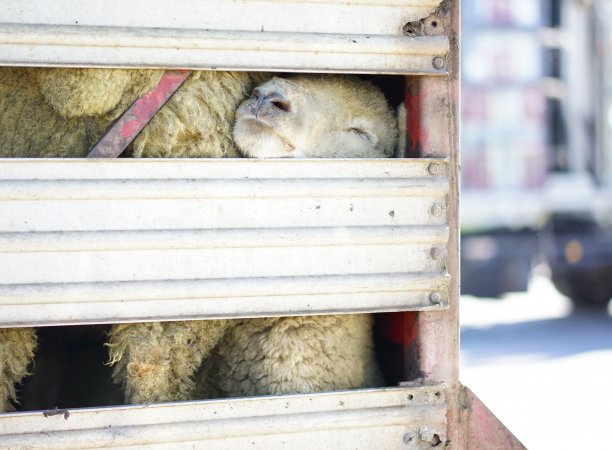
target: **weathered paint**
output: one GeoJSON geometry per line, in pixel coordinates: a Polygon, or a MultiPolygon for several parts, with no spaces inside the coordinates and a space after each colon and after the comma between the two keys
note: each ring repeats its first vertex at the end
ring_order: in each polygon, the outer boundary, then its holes
{"type": "Polygon", "coordinates": [[[465,430],[458,415],[459,401],[459,319],[458,315],[459,289],[459,105],[459,57],[458,44],[460,16],[458,1],[448,2],[444,15],[444,28],[454,44],[446,58],[449,75],[443,78],[424,77],[414,78],[408,83],[411,94],[417,96],[420,110],[418,129],[415,142],[422,158],[428,155],[440,155],[449,159],[449,192],[446,206],[449,216],[449,240],[445,257],[445,266],[453,281],[450,286],[449,309],[439,314],[419,313],[418,318],[419,333],[417,343],[419,366],[422,375],[425,379],[443,381],[448,387],[449,404],[447,437],[452,448],[469,449],[465,444],[465,430]]]}
{"type": "Polygon", "coordinates": [[[499,420],[480,400],[468,387],[461,386],[459,393],[460,403],[460,415],[463,421],[463,425],[467,428],[466,433],[467,440],[465,448],[472,450],[526,450],[526,448],[499,420]]]}
{"type": "Polygon", "coordinates": [[[88,154],[88,158],[115,158],[120,155],[140,132],[190,75],[191,71],[166,71],[161,78],[157,86],[137,99],[120,117],[88,154]]]}
{"type": "Polygon", "coordinates": [[[424,94],[421,90],[420,82],[416,79],[407,77],[406,82],[405,104],[406,112],[406,128],[407,138],[406,153],[405,157],[414,158],[421,157],[422,149],[428,147],[428,136],[427,131],[421,126],[422,114],[422,98],[424,94]]]}

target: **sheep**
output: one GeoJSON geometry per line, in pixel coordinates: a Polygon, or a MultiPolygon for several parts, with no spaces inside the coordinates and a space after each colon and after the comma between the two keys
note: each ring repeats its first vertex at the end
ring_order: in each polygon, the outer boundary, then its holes
{"type": "MultiPolygon", "coordinates": [[[[163,70],[96,69],[66,68],[7,68],[0,68],[0,157],[84,157],[109,127],[132,102],[159,83],[163,70]]],[[[269,77],[263,73],[196,71],[154,117],[126,151],[126,156],[139,157],[239,157],[231,132],[236,108],[256,84],[269,77]]],[[[14,386],[22,381],[27,373],[36,344],[34,329],[0,329],[0,411],[8,410],[15,400],[14,386]]],[[[116,326],[111,334],[111,342],[118,342],[112,337],[123,332],[140,343],[136,336],[160,333],[160,339],[167,336],[163,334],[176,328],[179,324],[136,324],[116,326]]],[[[117,377],[126,376],[128,380],[122,380],[128,387],[141,380],[133,373],[119,370],[130,362],[128,357],[117,365],[117,377]]],[[[129,388],[128,401],[150,401],[160,398],[181,398],[181,394],[150,397],[137,395],[138,388],[129,388]]],[[[118,344],[111,348],[111,360],[119,361],[118,353],[123,348],[118,344]]],[[[140,347],[135,343],[135,348],[131,354],[138,355],[140,347]]],[[[213,339],[214,333],[209,333],[205,339],[213,339]]],[[[186,387],[179,387],[178,392],[184,392],[186,387]]],[[[213,328],[220,328],[220,321],[213,328]]]]}
{"type": "MultiPolygon", "coordinates": [[[[294,317],[260,318],[239,320],[230,327],[203,365],[198,375],[197,398],[307,393],[354,388],[381,386],[382,379],[374,357],[372,337],[372,317],[368,314],[349,314],[294,317]]],[[[245,101],[237,111],[233,137],[241,152],[251,157],[387,157],[394,151],[398,138],[397,123],[382,93],[368,82],[349,76],[311,76],[286,79],[275,78],[256,88],[250,99],[245,101]]]]}
{"type": "MultiPolygon", "coordinates": [[[[209,397],[316,391],[379,385],[381,381],[374,359],[370,315],[334,315],[309,317],[159,322],[112,325],[108,340],[110,363],[114,365],[114,380],[122,384],[126,403],[155,402],[209,397]],[[245,370],[249,381],[242,383],[245,370]]],[[[231,127],[236,107],[255,83],[265,78],[265,74],[217,72],[195,72],[131,145],[127,155],[137,157],[231,157],[240,155],[234,141],[244,155],[254,157],[385,157],[391,154],[397,140],[397,127],[382,94],[367,82],[351,77],[297,77],[290,80],[275,79],[257,88],[250,99],[240,107],[232,140],[231,127]]],[[[21,157],[82,157],[127,105],[158,81],[162,72],[154,70],[130,71],[118,69],[11,69],[0,69],[0,152],[0,156],[21,157]]],[[[33,329],[20,329],[13,339],[14,329],[2,330],[0,382],[3,410],[14,397],[13,386],[25,376],[36,343],[33,329]]]]}

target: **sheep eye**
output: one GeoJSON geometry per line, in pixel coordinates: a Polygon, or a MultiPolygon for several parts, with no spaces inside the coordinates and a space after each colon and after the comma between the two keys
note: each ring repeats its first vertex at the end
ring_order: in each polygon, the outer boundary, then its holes
{"type": "Polygon", "coordinates": [[[364,130],[362,129],[353,127],[349,129],[349,131],[356,134],[361,138],[368,141],[372,141],[372,135],[364,130]]]}
{"type": "Polygon", "coordinates": [[[260,98],[261,96],[261,92],[257,88],[253,90],[251,94],[251,98],[256,100],[260,98]]]}
{"type": "Polygon", "coordinates": [[[291,108],[291,103],[287,101],[283,101],[278,100],[274,101],[271,101],[272,105],[281,110],[287,112],[289,112],[291,108]]]}

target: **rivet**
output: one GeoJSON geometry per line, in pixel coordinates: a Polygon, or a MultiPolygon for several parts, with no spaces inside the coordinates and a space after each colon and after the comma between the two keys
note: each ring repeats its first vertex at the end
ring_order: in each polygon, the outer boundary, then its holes
{"type": "Polygon", "coordinates": [[[415,436],[415,433],[410,432],[406,432],[403,437],[403,441],[405,444],[409,444],[410,443],[414,440],[415,436]]]}
{"type": "Polygon", "coordinates": [[[439,164],[433,163],[428,166],[428,171],[430,175],[434,176],[440,173],[440,168],[439,164]]]}
{"type": "Polygon", "coordinates": [[[445,64],[445,59],[439,56],[437,56],[433,58],[432,63],[433,67],[436,69],[443,69],[445,64]]]}
{"type": "Polygon", "coordinates": [[[442,215],[444,208],[442,204],[440,203],[434,203],[431,208],[431,214],[434,216],[438,216],[442,215]]]}
{"type": "Polygon", "coordinates": [[[440,293],[438,292],[433,292],[429,294],[429,299],[432,304],[441,304],[442,302],[442,297],[440,293]]]}

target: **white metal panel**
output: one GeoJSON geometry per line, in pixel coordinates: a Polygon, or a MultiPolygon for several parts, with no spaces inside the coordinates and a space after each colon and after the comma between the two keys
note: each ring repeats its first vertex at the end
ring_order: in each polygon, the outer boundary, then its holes
{"type": "Polygon", "coordinates": [[[335,161],[287,160],[107,160],[94,162],[83,160],[1,160],[0,167],[0,324],[6,326],[218,317],[229,317],[446,308],[448,286],[443,249],[447,243],[445,162],[441,160],[351,160],[335,161]]]}
{"type": "Polygon", "coordinates": [[[144,405],[108,408],[6,414],[0,418],[0,448],[52,449],[117,448],[136,447],[161,448],[252,449],[287,448],[389,449],[398,448],[431,448],[433,443],[445,442],[446,414],[445,388],[441,385],[422,386],[316,394],[144,405]]]}
{"type": "Polygon", "coordinates": [[[61,65],[145,67],[188,67],[196,69],[214,69],[330,71],[445,74],[445,69],[432,66],[433,57],[445,55],[450,47],[445,36],[415,37],[403,36],[402,27],[407,23],[427,16],[440,4],[440,0],[379,1],[367,0],[354,2],[334,1],[311,1],[244,0],[232,1],[204,0],[184,0],[178,5],[161,0],[86,2],[78,0],[10,0],[3,3],[3,12],[0,24],[0,65],[61,65]]]}
{"type": "Polygon", "coordinates": [[[399,32],[405,22],[417,20],[426,16],[440,4],[442,0],[361,0],[348,2],[344,0],[185,0],[170,3],[162,0],[133,0],[126,2],[119,0],[107,0],[103,2],[76,0],[3,0],[2,22],[10,23],[126,27],[145,28],[169,28],[215,30],[226,30],[333,33],[350,34],[356,31],[365,34],[388,34],[392,23],[394,32],[399,32]]]}

